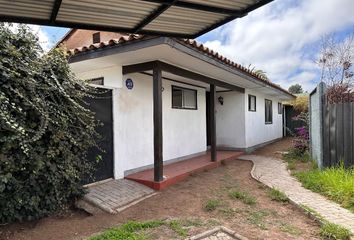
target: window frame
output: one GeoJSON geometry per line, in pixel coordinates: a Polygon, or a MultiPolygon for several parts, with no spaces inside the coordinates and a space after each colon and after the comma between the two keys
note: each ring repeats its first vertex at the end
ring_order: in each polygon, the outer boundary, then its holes
{"type": "Polygon", "coordinates": [[[86,80],[88,84],[98,85],[100,86],[104,86],[104,77],[98,77],[89,79],[86,80]],[[102,83],[103,84],[92,83],[95,81],[101,81],[102,83]]]}
{"type": "Polygon", "coordinates": [[[179,86],[175,85],[171,85],[171,105],[172,109],[192,110],[198,110],[198,90],[184,87],[179,86]],[[193,91],[195,94],[195,107],[193,108],[189,107],[185,107],[184,104],[184,97],[183,90],[193,91]],[[173,105],[173,90],[176,89],[182,90],[182,107],[178,107],[173,105]]]}
{"type": "Polygon", "coordinates": [[[248,111],[252,112],[256,112],[257,110],[257,99],[255,95],[253,95],[249,94],[248,97],[248,111]],[[251,98],[254,98],[254,110],[251,109],[251,98]]]}
{"type": "Polygon", "coordinates": [[[283,104],[279,102],[278,103],[278,114],[283,114],[283,104]]]}
{"type": "Polygon", "coordinates": [[[265,100],[265,124],[272,124],[273,122],[273,109],[272,100],[266,99],[265,100]],[[267,102],[270,102],[270,121],[267,121],[267,102]]]}

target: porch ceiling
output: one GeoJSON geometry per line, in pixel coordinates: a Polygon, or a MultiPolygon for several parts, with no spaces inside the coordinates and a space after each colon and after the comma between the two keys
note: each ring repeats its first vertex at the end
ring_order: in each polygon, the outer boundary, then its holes
{"type": "Polygon", "coordinates": [[[17,0],[13,1],[5,0],[0,0],[0,21],[56,26],[107,31],[170,36],[188,38],[195,38],[232,20],[246,15],[250,12],[274,0],[171,0],[132,0],[128,1],[122,0],[107,1],[84,0],[17,0]]]}

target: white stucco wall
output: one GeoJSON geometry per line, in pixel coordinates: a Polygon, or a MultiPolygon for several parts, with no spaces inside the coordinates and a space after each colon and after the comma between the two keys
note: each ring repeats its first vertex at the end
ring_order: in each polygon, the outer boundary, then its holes
{"type": "Polygon", "coordinates": [[[282,137],[282,114],[278,114],[278,102],[282,102],[280,100],[274,97],[269,96],[261,94],[257,91],[251,90],[246,89],[245,94],[245,122],[246,144],[246,148],[248,148],[267,142],[277,139],[282,137]],[[272,100],[273,116],[273,124],[265,124],[265,99],[272,100]],[[248,95],[250,94],[256,96],[256,112],[248,111],[248,95]]]}
{"type": "MultiPolygon", "coordinates": [[[[134,89],[128,90],[124,84],[119,93],[118,116],[118,143],[116,146],[118,153],[117,167],[118,171],[118,177],[122,177],[125,171],[142,167],[153,164],[153,122],[152,77],[140,74],[131,74],[123,77],[123,81],[130,78],[134,81],[134,89]]],[[[206,151],[206,121],[205,90],[203,89],[169,81],[163,80],[163,148],[163,155],[164,161],[166,161],[201,152],[206,151]],[[182,86],[189,88],[198,90],[197,94],[198,108],[197,110],[172,109],[171,85],[182,86]]]]}
{"type": "Polygon", "coordinates": [[[121,88],[122,86],[122,68],[123,67],[115,65],[117,66],[113,66],[96,70],[89,70],[84,72],[76,73],[79,78],[85,80],[95,78],[104,77],[104,85],[108,87],[117,88],[121,88]]]}
{"type": "MultiPolygon", "coordinates": [[[[105,87],[113,89],[114,153],[114,178],[124,178],[124,172],[153,164],[153,131],[152,88],[152,77],[141,74],[134,74],[123,76],[121,66],[116,65],[111,67],[77,73],[78,77],[85,79],[104,77],[105,87]],[[125,85],[125,79],[132,78],[135,86],[132,90],[128,90],[125,85]]],[[[236,92],[229,92],[217,93],[216,97],[223,96],[225,105],[221,105],[216,101],[216,122],[217,142],[218,146],[233,148],[247,148],[282,137],[282,115],[278,113],[278,99],[263,95],[251,90],[247,90],[244,94],[236,92]],[[264,101],[265,97],[273,101],[273,124],[265,124],[264,101]],[[256,95],[257,99],[257,112],[248,112],[248,94],[256,95]]],[[[205,89],[169,81],[163,79],[163,156],[165,161],[183,157],[189,155],[206,151],[206,116],[205,89]],[[181,86],[198,90],[197,94],[198,110],[193,110],[172,109],[171,85],[181,86]]]]}
{"type": "MultiPolygon", "coordinates": [[[[114,174],[115,178],[123,178],[125,171],[143,167],[153,164],[153,122],[152,77],[141,74],[132,74],[124,76],[122,74],[121,66],[116,66],[97,70],[77,73],[77,76],[82,79],[88,79],[100,77],[104,77],[104,86],[113,89],[113,110],[114,132],[114,174]],[[129,78],[133,79],[134,85],[132,90],[126,89],[125,80],[129,78]]],[[[174,159],[201,152],[206,151],[206,114],[205,89],[169,81],[163,80],[163,155],[164,161],[174,159]],[[198,109],[194,110],[172,109],[171,85],[182,86],[188,88],[197,90],[197,97],[198,109]]]]}
{"type": "Polygon", "coordinates": [[[230,148],[241,149],[246,147],[245,138],[245,98],[243,93],[235,92],[221,92],[216,94],[217,100],[221,95],[224,100],[223,106],[216,100],[216,126],[217,146],[220,147],[230,148]]]}

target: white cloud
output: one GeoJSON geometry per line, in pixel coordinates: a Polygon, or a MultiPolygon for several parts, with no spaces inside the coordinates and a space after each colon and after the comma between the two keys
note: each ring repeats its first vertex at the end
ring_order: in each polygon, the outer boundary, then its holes
{"type": "Polygon", "coordinates": [[[301,83],[305,90],[311,91],[318,80],[318,70],[314,62],[316,52],[314,49],[323,35],[330,33],[337,32],[352,26],[354,31],[354,5],[352,0],[301,0],[297,1],[289,0],[278,0],[259,9],[251,13],[246,17],[239,19],[216,30],[209,35],[212,39],[204,43],[209,47],[238,62],[245,65],[251,64],[257,68],[266,71],[269,76],[274,82],[286,87],[294,83],[301,83]]]}

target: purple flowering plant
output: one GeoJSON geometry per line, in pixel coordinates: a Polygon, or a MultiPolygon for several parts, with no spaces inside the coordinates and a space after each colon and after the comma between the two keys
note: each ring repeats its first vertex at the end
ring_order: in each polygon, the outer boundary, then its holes
{"type": "Polygon", "coordinates": [[[303,122],[304,125],[301,127],[295,129],[296,131],[296,137],[293,141],[293,146],[296,151],[300,154],[302,154],[306,152],[309,148],[309,118],[308,113],[302,112],[297,116],[292,119],[297,120],[303,122]]]}

